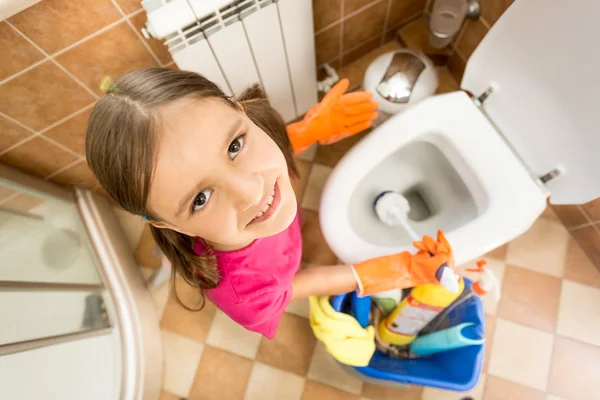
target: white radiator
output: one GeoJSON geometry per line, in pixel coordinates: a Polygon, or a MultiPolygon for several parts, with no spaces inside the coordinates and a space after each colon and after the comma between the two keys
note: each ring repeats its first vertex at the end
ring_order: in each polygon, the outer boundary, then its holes
{"type": "Polygon", "coordinates": [[[238,94],[254,83],[260,83],[266,92],[272,104],[288,122],[302,115],[317,102],[317,91],[312,0],[145,0],[141,3],[147,13],[146,34],[158,39],[166,39],[166,44],[175,62],[180,69],[198,72],[217,84],[229,95],[238,94]]]}

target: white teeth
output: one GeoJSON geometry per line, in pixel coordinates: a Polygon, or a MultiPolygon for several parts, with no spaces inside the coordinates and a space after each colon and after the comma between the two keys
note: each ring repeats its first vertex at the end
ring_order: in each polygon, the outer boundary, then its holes
{"type": "Polygon", "coordinates": [[[256,216],[255,218],[258,218],[262,216],[269,209],[272,204],[274,200],[275,193],[275,189],[273,189],[265,206],[256,216]]]}

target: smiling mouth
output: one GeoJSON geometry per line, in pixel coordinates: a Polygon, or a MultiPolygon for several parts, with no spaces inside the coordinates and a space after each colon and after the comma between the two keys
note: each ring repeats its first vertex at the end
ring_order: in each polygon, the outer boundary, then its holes
{"type": "Polygon", "coordinates": [[[280,202],[280,195],[278,181],[276,181],[274,186],[272,190],[267,197],[265,205],[263,207],[250,222],[249,224],[259,223],[264,221],[271,217],[276,211],[280,202]]]}
{"type": "Polygon", "coordinates": [[[268,198],[267,203],[263,208],[256,216],[255,218],[259,218],[265,214],[270,208],[273,203],[275,194],[275,188],[274,186],[271,193],[270,193],[268,198]]]}

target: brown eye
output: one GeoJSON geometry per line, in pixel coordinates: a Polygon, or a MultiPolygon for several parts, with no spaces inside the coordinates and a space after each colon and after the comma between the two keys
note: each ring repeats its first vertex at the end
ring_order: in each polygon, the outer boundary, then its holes
{"type": "Polygon", "coordinates": [[[196,196],[193,203],[192,208],[193,211],[198,211],[204,207],[207,203],[212,193],[213,192],[209,189],[205,189],[196,196]]]}
{"type": "Polygon", "coordinates": [[[245,141],[243,136],[238,137],[232,141],[228,148],[228,156],[233,160],[242,149],[244,145],[244,141],[245,141]]]}

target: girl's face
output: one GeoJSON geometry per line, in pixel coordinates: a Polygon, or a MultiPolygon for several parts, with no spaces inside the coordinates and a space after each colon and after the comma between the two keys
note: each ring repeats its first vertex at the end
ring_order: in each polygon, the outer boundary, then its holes
{"type": "Polygon", "coordinates": [[[178,100],[162,108],[160,114],[154,175],[149,194],[149,208],[161,219],[155,226],[173,229],[192,237],[200,237],[212,244],[217,250],[235,250],[246,246],[258,238],[274,235],[286,229],[292,222],[297,212],[296,198],[291,184],[284,155],[275,142],[240,110],[236,110],[218,99],[199,99],[188,98],[178,100]]]}

